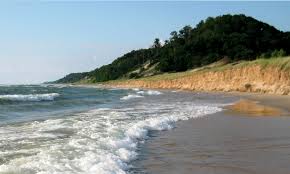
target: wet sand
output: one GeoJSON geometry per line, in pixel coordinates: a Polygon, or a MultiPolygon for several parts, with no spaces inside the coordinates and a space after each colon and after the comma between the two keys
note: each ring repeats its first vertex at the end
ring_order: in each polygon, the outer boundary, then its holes
{"type": "Polygon", "coordinates": [[[255,101],[258,101],[260,104],[273,107],[278,108],[284,111],[289,115],[290,111],[290,96],[276,95],[262,94],[244,93],[239,93],[240,98],[244,98],[255,101]]]}
{"type": "Polygon", "coordinates": [[[231,108],[226,108],[225,111],[221,112],[205,117],[177,123],[176,128],[170,131],[158,132],[152,132],[151,138],[142,145],[142,151],[138,161],[135,162],[136,169],[136,173],[161,174],[234,174],[283,174],[290,173],[290,167],[289,163],[290,159],[290,98],[282,96],[267,96],[252,94],[234,94],[241,100],[237,100],[238,104],[231,108]]]}
{"type": "Polygon", "coordinates": [[[270,116],[270,117],[277,116],[281,116],[286,115],[286,112],[276,107],[269,106],[262,104],[261,105],[258,101],[246,99],[242,99],[238,101],[235,104],[228,106],[225,107],[226,111],[224,112],[228,113],[229,112],[234,115],[237,113],[244,114],[246,114],[246,116],[263,116],[261,117],[270,116]]]}

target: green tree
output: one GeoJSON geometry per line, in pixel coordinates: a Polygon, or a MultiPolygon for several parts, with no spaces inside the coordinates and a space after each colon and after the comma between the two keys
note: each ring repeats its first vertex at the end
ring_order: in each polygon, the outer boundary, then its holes
{"type": "Polygon", "coordinates": [[[154,42],[152,47],[155,48],[161,48],[162,44],[161,46],[160,39],[159,38],[155,38],[154,42]]]}

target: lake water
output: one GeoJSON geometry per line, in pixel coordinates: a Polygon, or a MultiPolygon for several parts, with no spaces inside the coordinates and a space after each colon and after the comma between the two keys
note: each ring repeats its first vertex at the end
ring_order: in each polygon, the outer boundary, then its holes
{"type": "Polygon", "coordinates": [[[172,129],[177,121],[205,117],[210,114],[222,111],[222,106],[232,102],[232,98],[212,94],[169,91],[161,91],[134,89],[107,89],[88,87],[79,87],[60,85],[25,85],[15,86],[0,86],[0,173],[35,174],[70,174],[74,173],[91,174],[116,174],[131,173],[135,170],[132,162],[137,160],[142,149],[140,145],[150,138],[150,131],[161,131],[172,129]]]}

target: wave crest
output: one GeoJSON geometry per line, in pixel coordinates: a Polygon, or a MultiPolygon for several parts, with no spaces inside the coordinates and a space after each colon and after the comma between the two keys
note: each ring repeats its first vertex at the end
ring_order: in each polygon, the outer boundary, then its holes
{"type": "Polygon", "coordinates": [[[147,90],[149,91],[140,91],[136,92],[139,94],[146,95],[158,95],[163,94],[161,92],[152,90],[147,90]]]}
{"type": "Polygon", "coordinates": [[[133,94],[129,94],[129,95],[122,97],[121,100],[127,100],[135,98],[142,98],[143,96],[133,94]]]}
{"type": "Polygon", "coordinates": [[[130,162],[138,157],[138,145],[147,139],[149,131],[153,131],[167,130],[173,128],[175,122],[188,119],[202,117],[208,114],[214,113],[223,110],[214,106],[206,106],[194,105],[191,101],[177,104],[175,103],[166,104],[154,103],[144,103],[133,108],[121,108],[117,109],[107,108],[97,109],[63,118],[22,124],[5,127],[0,127],[0,147],[2,142],[14,148],[12,148],[0,153],[2,155],[9,156],[21,154],[20,158],[11,159],[9,163],[0,164],[0,173],[14,173],[18,174],[29,173],[37,173],[47,174],[51,173],[60,174],[77,173],[118,174],[127,174],[131,167],[130,162]],[[37,144],[37,146],[23,146],[23,138],[27,144],[37,144]],[[147,115],[141,117],[139,113],[147,115]],[[14,146],[17,150],[15,152],[14,146]]]}
{"type": "Polygon", "coordinates": [[[0,99],[4,100],[17,101],[53,101],[55,98],[60,96],[60,94],[56,93],[50,93],[46,94],[29,94],[25,95],[21,94],[5,95],[0,95],[0,99]]]}

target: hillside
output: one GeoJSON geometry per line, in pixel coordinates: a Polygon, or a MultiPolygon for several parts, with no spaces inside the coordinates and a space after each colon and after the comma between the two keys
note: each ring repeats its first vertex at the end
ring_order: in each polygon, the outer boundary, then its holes
{"type": "Polygon", "coordinates": [[[244,15],[222,15],[214,18],[210,17],[205,20],[197,24],[195,28],[188,26],[183,27],[179,32],[174,31],[170,33],[170,38],[162,45],[157,38],[151,47],[146,49],[134,50],[118,58],[109,65],[105,65],[92,71],[83,73],[76,73],[70,74],[65,77],[54,82],[55,83],[92,83],[108,81],[108,80],[140,78],[146,76],[150,76],[170,72],[181,72],[207,65],[225,58],[229,59],[229,62],[235,62],[243,60],[254,60],[258,58],[264,58],[284,56],[290,54],[290,33],[280,31],[270,25],[244,15]]]}
{"type": "Polygon", "coordinates": [[[264,93],[286,95],[290,95],[290,57],[284,57],[282,58],[261,59],[250,61],[242,61],[228,64],[216,63],[201,68],[197,68],[189,71],[176,73],[167,73],[160,75],[138,79],[120,80],[109,81],[103,84],[114,87],[147,88],[174,89],[194,90],[201,91],[222,91],[227,92],[231,91],[248,92],[264,93]]]}

